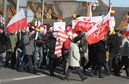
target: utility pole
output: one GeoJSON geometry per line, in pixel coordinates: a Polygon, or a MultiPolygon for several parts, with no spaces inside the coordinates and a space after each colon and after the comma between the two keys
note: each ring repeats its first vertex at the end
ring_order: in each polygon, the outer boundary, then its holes
{"type": "Polygon", "coordinates": [[[17,0],[17,4],[16,13],[20,12],[19,11],[19,0],[17,0]]]}
{"type": "Polygon", "coordinates": [[[44,22],[43,23],[44,19],[44,0],[42,0],[42,26],[44,22]]]}
{"type": "Polygon", "coordinates": [[[111,5],[111,0],[109,0],[109,8],[111,5]]]}
{"type": "MultiPolygon", "coordinates": [[[[3,0],[3,5],[4,3],[3,8],[4,12],[3,10],[3,15],[5,22],[4,26],[5,28],[6,21],[6,14],[7,4],[7,0],[3,0]]],[[[5,30],[7,29],[3,29],[5,30]]]]}

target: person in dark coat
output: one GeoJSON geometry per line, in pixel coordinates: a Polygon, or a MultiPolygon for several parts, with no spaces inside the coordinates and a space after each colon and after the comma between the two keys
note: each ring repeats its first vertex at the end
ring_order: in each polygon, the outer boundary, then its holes
{"type": "Polygon", "coordinates": [[[28,67],[27,71],[29,72],[33,72],[33,66],[32,61],[32,57],[34,53],[34,36],[35,30],[33,28],[29,28],[29,32],[25,32],[24,36],[22,37],[23,41],[23,46],[24,46],[23,50],[25,55],[24,58],[24,60],[28,63],[28,67]]]}
{"type": "Polygon", "coordinates": [[[56,40],[57,32],[54,32],[52,36],[50,37],[49,38],[49,42],[48,40],[49,45],[48,48],[49,50],[48,55],[49,59],[49,63],[48,67],[49,67],[50,76],[56,76],[56,74],[54,72],[56,68],[56,67],[59,63],[60,58],[57,58],[56,54],[55,56],[55,50],[56,40]]]}
{"type": "Polygon", "coordinates": [[[109,45],[109,49],[110,61],[109,59],[110,65],[110,70],[113,71],[119,63],[118,58],[118,54],[120,53],[121,49],[121,42],[122,44],[121,33],[120,32],[116,32],[116,34],[110,36],[108,40],[109,40],[108,45],[109,45]]]}
{"type": "Polygon", "coordinates": [[[95,51],[95,45],[93,43],[92,45],[88,45],[88,58],[89,60],[87,64],[83,67],[83,69],[84,73],[86,68],[87,70],[90,66],[92,68],[91,75],[94,75],[95,65],[96,64],[95,59],[96,61],[95,54],[96,56],[95,51]]]}
{"type": "Polygon", "coordinates": [[[13,33],[9,33],[8,35],[9,39],[7,42],[6,49],[7,47],[6,52],[6,58],[5,67],[10,67],[9,65],[10,63],[9,62],[11,59],[11,68],[14,69],[15,68],[16,60],[16,45],[18,38],[17,34],[13,33]]]}
{"type": "Polygon", "coordinates": [[[97,65],[96,70],[100,71],[99,72],[99,77],[102,78],[103,78],[102,69],[102,68],[106,61],[106,42],[105,44],[104,40],[101,40],[95,44],[96,53],[95,51],[96,55],[96,67],[97,65]]]}
{"type": "Polygon", "coordinates": [[[129,33],[122,41],[122,45],[121,54],[122,58],[120,63],[117,67],[117,69],[116,67],[114,71],[115,75],[120,76],[120,72],[122,67],[124,66],[125,68],[126,74],[128,78],[129,76],[129,33]]]}
{"type": "Polygon", "coordinates": [[[1,29],[1,26],[0,29],[0,67],[3,66],[4,66],[5,58],[6,44],[6,43],[8,40],[8,38],[4,31],[4,30],[1,29]]]}

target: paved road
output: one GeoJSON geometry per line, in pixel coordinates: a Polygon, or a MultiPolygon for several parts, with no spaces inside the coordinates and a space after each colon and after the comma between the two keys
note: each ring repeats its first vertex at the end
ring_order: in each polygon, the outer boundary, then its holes
{"type": "Polygon", "coordinates": [[[123,76],[119,77],[113,76],[114,75],[109,76],[105,76],[105,78],[92,77],[88,76],[88,80],[87,78],[86,80],[82,82],[77,74],[71,74],[70,79],[72,80],[68,81],[62,79],[63,77],[63,75],[57,71],[56,75],[57,73],[57,76],[56,77],[52,77],[48,75],[48,71],[46,70],[39,70],[39,73],[36,75],[31,73],[23,72],[18,72],[15,70],[3,68],[1,69],[0,70],[0,84],[129,84],[129,78],[126,77],[124,71],[121,75],[123,76]]]}

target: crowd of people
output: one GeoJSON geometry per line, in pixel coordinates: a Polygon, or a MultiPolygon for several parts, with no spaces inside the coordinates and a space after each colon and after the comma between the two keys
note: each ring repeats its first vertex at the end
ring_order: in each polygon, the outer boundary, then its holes
{"type": "Polygon", "coordinates": [[[43,30],[37,30],[33,28],[30,26],[29,30],[25,29],[21,31],[21,37],[19,37],[19,33],[15,34],[6,34],[6,33],[1,25],[0,30],[0,67],[10,68],[15,69],[18,71],[25,71],[36,74],[37,73],[37,69],[42,69],[43,66],[46,66],[51,76],[55,76],[56,74],[54,73],[56,68],[58,65],[62,65],[63,70],[64,79],[69,80],[69,77],[72,70],[76,70],[82,81],[83,81],[88,78],[87,77],[84,73],[88,73],[87,70],[91,69],[90,75],[92,76],[97,75],[99,78],[103,78],[105,74],[109,76],[112,74],[118,76],[120,76],[120,70],[125,66],[124,68],[126,71],[127,76],[129,77],[129,34],[126,34],[121,31],[116,31],[116,33],[112,35],[108,35],[108,34],[104,37],[98,42],[94,44],[90,45],[86,42],[85,37],[85,32],[81,31],[78,31],[78,35],[75,37],[73,37],[72,33],[67,33],[69,37],[66,40],[63,44],[62,51],[62,55],[61,57],[57,57],[54,52],[56,52],[55,51],[57,32],[53,32],[48,28],[47,34],[46,32],[44,35],[43,30]],[[88,54],[88,60],[85,55],[87,52],[88,54]]]}

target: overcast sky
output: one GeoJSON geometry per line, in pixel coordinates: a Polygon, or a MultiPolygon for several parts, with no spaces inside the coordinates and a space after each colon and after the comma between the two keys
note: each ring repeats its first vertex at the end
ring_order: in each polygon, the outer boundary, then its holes
{"type": "MultiPolygon", "coordinates": [[[[129,0],[110,0],[112,5],[112,6],[117,7],[129,7],[129,0]]],[[[90,1],[94,2],[96,0],[76,0],[79,1],[85,1],[89,2],[90,1]]],[[[109,4],[109,0],[102,0],[106,3],[109,4]]]]}

